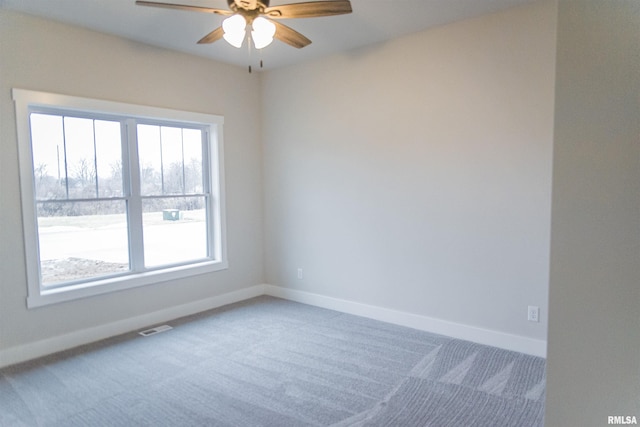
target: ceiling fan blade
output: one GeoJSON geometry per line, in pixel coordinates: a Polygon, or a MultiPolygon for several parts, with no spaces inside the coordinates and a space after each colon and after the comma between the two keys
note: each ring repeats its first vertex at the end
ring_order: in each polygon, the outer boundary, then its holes
{"type": "Polygon", "coordinates": [[[224,34],[224,31],[222,27],[219,27],[214,30],[205,36],[196,43],[201,44],[205,44],[212,43],[222,38],[224,34]]]}
{"type": "Polygon", "coordinates": [[[276,25],[276,31],[274,37],[279,40],[296,48],[302,48],[310,44],[312,42],[308,38],[298,32],[287,26],[275,21],[271,21],[276,25]]]}
{"type": "Polygon", "coordinates": [[[157,2],[153,1],[149,1],[137,0],[134,4],[141,6],[149,6],[163,8],[183,10],[217,14],[226,16],[234,14],[229,10],[220,9],[214,8],[193,6],[187,5],[167,3],[157,2]]]}
{"type": "Polygon", "coordinates": [[[266,8],[264,13],[269,17],[275,19],[304,18],[327,16],[347,14],[352,12],[351,4],[349,0],[337,0],[333,1],[323,1],[296,3],[270,7],[266,8]]]}

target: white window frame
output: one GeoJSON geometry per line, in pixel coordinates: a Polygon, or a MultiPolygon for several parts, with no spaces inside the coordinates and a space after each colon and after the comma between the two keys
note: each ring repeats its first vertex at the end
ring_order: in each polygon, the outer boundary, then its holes
{"type": "MultiPolygon", "coordinates": [[[[226,241],[223,146],[223,126],[224,120],[222,116],[93,99],[14,88],[12,92],[16,110],[17,138],[19,149],[20,182],[28,294],[27,307],[32,308],[97,295],[228,269],[226,241]],[[210,213],[207,226],[210,231],[210,252],[215,256],[204,261],[99,279],[91,279],[86,282],[48,288],[41,286],[33,158],[31,139],[30,112],[39,108],[52,108],[73,112],[130,117],[143,120],[189,124],[203,127],[208,136],[209,154],[207,163],[210,193],[208,209],[210,213]]],[[[137,158],[137,154],[130,151],[126,158],[137,158]]],[[[127,132],[136,132],[130,128],[127,132]]]]}

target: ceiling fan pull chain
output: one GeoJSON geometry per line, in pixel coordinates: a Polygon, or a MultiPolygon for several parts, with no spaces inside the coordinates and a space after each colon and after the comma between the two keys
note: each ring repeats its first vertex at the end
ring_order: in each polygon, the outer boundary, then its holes
{"type": "Polygon", "coordinates": [[[252,41],[251,36],[251,32],[249,31],[247,31],[247,49],[248,61],[247,61],[249,65],[248,66],[248,72],[251,73],[252,73],[251,61],[251,51],[252,53],[251,45],[252,41]]]}

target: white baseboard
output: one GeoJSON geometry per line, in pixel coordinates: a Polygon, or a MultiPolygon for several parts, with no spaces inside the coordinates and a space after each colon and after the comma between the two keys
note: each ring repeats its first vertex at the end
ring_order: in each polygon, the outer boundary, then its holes
{"type": "Polygon", "coordinates": [[[181,305],[122,320],[107,324],[81,330],[10,348],[0,351],[0,368],[40,357],[125,333],[148,327],[152,325],[212,309],[258,296],[264,295],[264,285],[256,285],[250,287],[181,305]]]}
{"type": "Polygon", "coordinates": [[[546,341],[481,328],[428,317],[355,302],[302,291],[265,284],[264,289],[265,294],[298,302],[369,318],[416,329],[491,346],[519,352],[540,357],[546,357],[547,345],[546,341]]]}
{"type": "Polygon", "coordinates": [[[326,296],[267,284],[262,284],[212,297],[95,327],[85,329],[6,349],[0,351],[0,368],[19,363],[107,338],[144,328],[164,322],[263,295],[267,295],[364,317],[469,341],[546,358],[546,341],[475,327],[423,316],[326,296]]]}

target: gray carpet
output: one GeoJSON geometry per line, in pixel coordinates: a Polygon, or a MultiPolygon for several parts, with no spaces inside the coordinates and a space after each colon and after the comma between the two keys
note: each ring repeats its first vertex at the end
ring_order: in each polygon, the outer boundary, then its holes
{"type": "Polygon", "coordinates": [[[394,426],[543,426],[545,363],[543,359],[480,345],[270,297],[260,297],[245,302],[170,322],[174,329],[146,338],[133,333],[0,370],[0,426],[394,426]]]}

